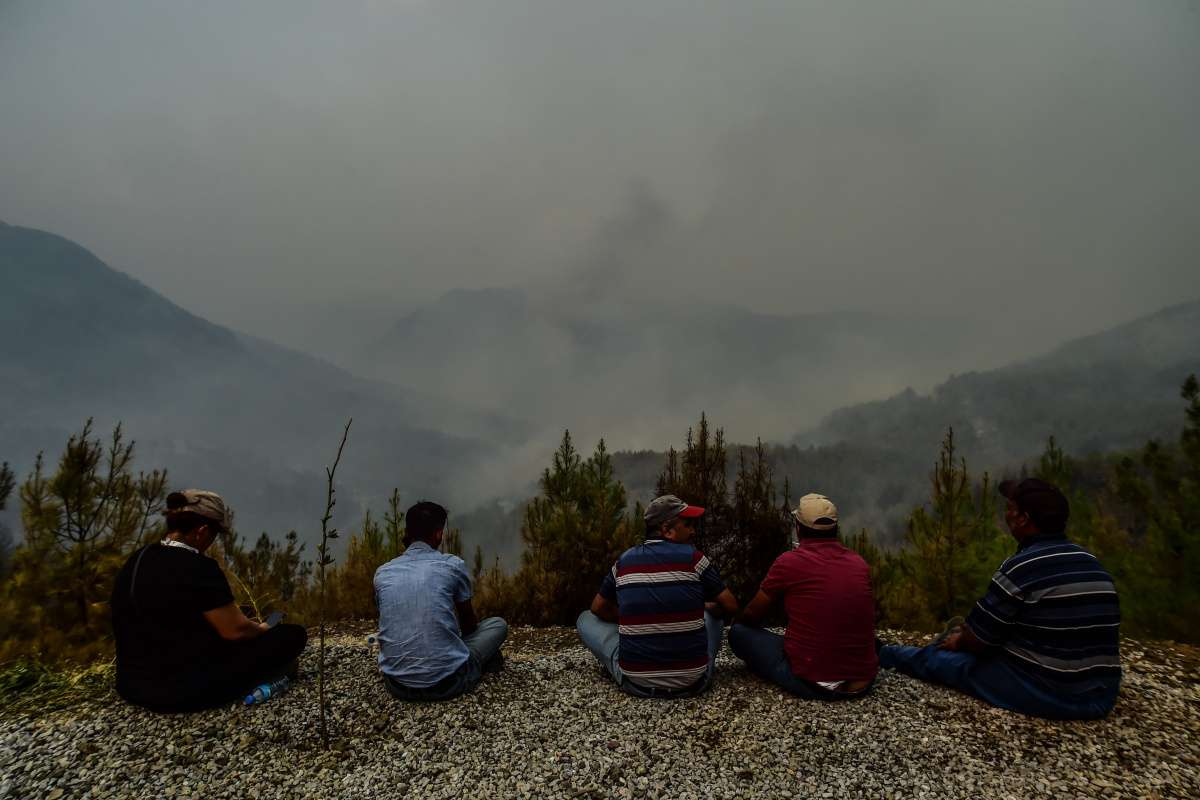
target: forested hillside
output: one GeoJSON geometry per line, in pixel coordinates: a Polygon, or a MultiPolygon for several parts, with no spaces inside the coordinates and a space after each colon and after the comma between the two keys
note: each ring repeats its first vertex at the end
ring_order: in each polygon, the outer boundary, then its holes
{"type": "MultiPolygon", "coordinates": [[[[997,369],[954,376],[925,395],[909,390],[887,399],[837,410],[814,429],[796,436],[794,443],[767,445],[768,462],[779,480],[787,479],[796,492],[821,491],[837,498],[850,527],[868,527],[880,542],[898,542],[907,513],[926,495],[927,480],[946,430],[954,428],[957,450],[979,472],[1010,475],[1035,462],[1052,435],[1063,450],[1079,457],[1138,448],[1149,439],[1173,439],[1179,427],[1179,385],[1187,375],[1200,371],[1200,301],[1175,306],[1099,333],[1063,344],[1041,356],[997,369]]],[[[614,453],[615,469],[635,498],[649,496],[666,455],[662,452],[614,453]]],[[[733,480],[735,463],[729,464],[728,480],[733,480]]]]}
{"type": "Polygon", "coordinates": [[[347,417],[357,417],[354,462],[344,471],[353,488],[345,493],[345,508],[380,502],[398,485],[405,493],[455,496],[451,475],[496,452],[493,442],[520,432],[499,418],[470,414],[446,401],[363,380],[325,362],[210,324],[107,265],[80,246],[51,233],[0,224],[0,427],[0,454],[23,478],[39,451],[53,452],[90,417],[102,431],[122,422],[128,435],[138,440],[139,465],[151,468],[169,465],[173,483],[220,486],[233,503],[244,531],[270,530],[278,536],[319,519],[323,479],[321,468],[347,417]]]}

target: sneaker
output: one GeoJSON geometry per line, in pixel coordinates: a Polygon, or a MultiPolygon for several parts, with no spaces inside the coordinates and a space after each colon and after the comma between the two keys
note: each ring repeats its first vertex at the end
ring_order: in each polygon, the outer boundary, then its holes
{"type": "Polygon", "coordinates": [[[481,667],[484,674],[491,673],[497,673],[504,670],[505,663],[505,659],[502,653],[498,652],[481,667]]]}

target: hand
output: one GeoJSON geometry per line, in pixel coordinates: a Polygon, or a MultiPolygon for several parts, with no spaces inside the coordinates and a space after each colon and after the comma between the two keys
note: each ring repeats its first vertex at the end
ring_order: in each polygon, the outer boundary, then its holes
{"type": "Polygon", "coordinates": [[[960,640],[962,636],[962,626],[955,628],[939,645],[939,649],[950,651],[958,651],[960,648],[960,640]]]}

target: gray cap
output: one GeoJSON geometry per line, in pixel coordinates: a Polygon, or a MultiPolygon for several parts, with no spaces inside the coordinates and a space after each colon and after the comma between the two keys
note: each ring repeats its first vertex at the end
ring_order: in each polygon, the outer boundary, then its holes
{"type": "Polygon", "coordinates": [[[664,495],[654,499],[645,510],[644,519],[648,526],[655,527],[681,516],[687,518],[698,518],[706,512],[703,507],[689,505],[674,495],[664,495]]]}
{"type": "Polygon", "coordinates": [[[179,511],[190,512],[214,521],[228,532],[232,526],[232,513],[229,509],[220,495],[209,491],[193,489],[186,489],[171,493],[167,498],[167,513],[179,511]]]}

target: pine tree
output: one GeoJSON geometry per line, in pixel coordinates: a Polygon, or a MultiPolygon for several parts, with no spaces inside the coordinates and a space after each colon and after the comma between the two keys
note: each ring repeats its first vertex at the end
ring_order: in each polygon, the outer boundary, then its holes
{"type": "MultiPolygon", "coordinates": [[[[291,530],[281,542],[275,541],[265,532],[261,533],[253,548],[247,548],[237,534],[232,534],[223,541],[216,542],[209,553],[219,564],[229,579],[238,605],[251,607],[256,618],[262,620],[273,611],[283,609],[305,586],[307,578],[307,565],[302,559],[304,545],[298,542],[298,534],[291,530]]],[[[289,614],[296,618],[295,609],[289,609],[289,614]]]]}
{"type": "Polygon", "coordinates": [[[698,426],[688,429],[684,450],[679,454],[672,448],[657,483],[658,495],[674,494],[687,503],[704,507],[706,512],[692,541],[697,548],[706,553],[725,575],[724,558],[735,555],[736,541],[734,527],[733,511],[727,489],[727,452],[722,429],[711,430],[706,415],[702,413],[698,426]]]}
{"type": "Polygon", "coordinates": [[[521,568],[516,578],[516,588],[522,595],[517,615],[536,624],[571,624],[580,610],[588,606],[602,575],[620,553],[637,539],[637,528],[626,514],[626,490],[614,476],[611,458],[602,439],[591,457],[586,462],[576,450],[568,430],[554,455],[552,466],[544,471],[540,482],[541,494],[527,504],[522,527],[523,551],[521,568]]]}
{"type": "Polygon", "coordinates": [[[0,463],[0,511],[6,510],[7,502],[11,494],[15,487],[15,477],[7,462],[0,463]]]}
{"type": "Polygon", "coordinates": [[[451,554],[462,558],[464,553],[461,532],[458,528],[451,528],[445,531],[443,542],[443,549],[445,553],[451,554]]]}
{"type": "Polygon", "coordinates": [[[956,455],[953,428],[944,439],[940,455],[931,475],[932,492],[929,507],[916,508],[908,520],[906,540],[909,549],[904,562],[905,570],[914,590],[918,593],[925,614],[917,613],[918,620],[928,626],[965,612],[984,589],[1002,554],[1003,540],[997,526],[996,505],[989,477],[985,473],[980,484],[973,486],[965,461],[956,455]]]}
{"type": "Polygon", "coordinates": [[[42,456],[37,457],[33,473],[21,487],[22,516],[28,549],[47,561],[47,566],[58,574],[53,595],[66,603],[60,609],[69,616],[62,623],[79,628],[79,636],[87,636],[93,621],[92,604],[107,597],[106,586],[125,554],[158,527],[155,521],[163,509],[166,495],[166,472],[159,471],[132,473],[134,442],[125,443],[121,427],[118,423],[107,446],[92,436],[92,422],[89,418],[81,432],[70,437],[53,475],[45,476],[42,456]]]}
{"type": "Polygon", "coordinates": [[[1186,401],[1185,422],[1177,449],[1167,447],[1156,441],[1147,442],[1139,459],[1124,457],[1115,470],[1115,494],[1125,508],[1135,557],[1129,565],[1127,580],[1137,586],[1137,590],[1123,592],[1121,599],[1126,616],[1135,619],[1146,633],[1165,638],[1195,640],[1200,622],[1200,588],[1196,577],[1200,572],[1200,384],[1192,374],[1181,387],[1181,396],[1186,401]]]}
{"type": "Polygon", "coordinates": [[[727,542],[715,552],[722,559],[718,563],[726,582],[737,597],[745,601],[752,597],[774,561],[789,545],[792,523],[786,500],[782,505],[778,502],[768,457],[763,442],[759,438],[748,463],[746,448],[738,448],[739,467],[734,486],[730,532],[727,542]]]}
{"type": "Polygon", "coordinates": [[[481,545],[477,544],[473,555],[472,572],[472,580],[473,586],[478,587],[484,572],[484,559],[481,545]]]}
{"type": "MultiPolygon", "coordinates": [[[[8,573],[13,547],[12,536],[10,531],[4,523],[0,521],[0,578],[4,578],[8,573]]],[[[7,502],[15,486],[15,478],[7,462],[2,462],[0,466],[0,511],[4,511],[7,506],[7,502]]]]}

